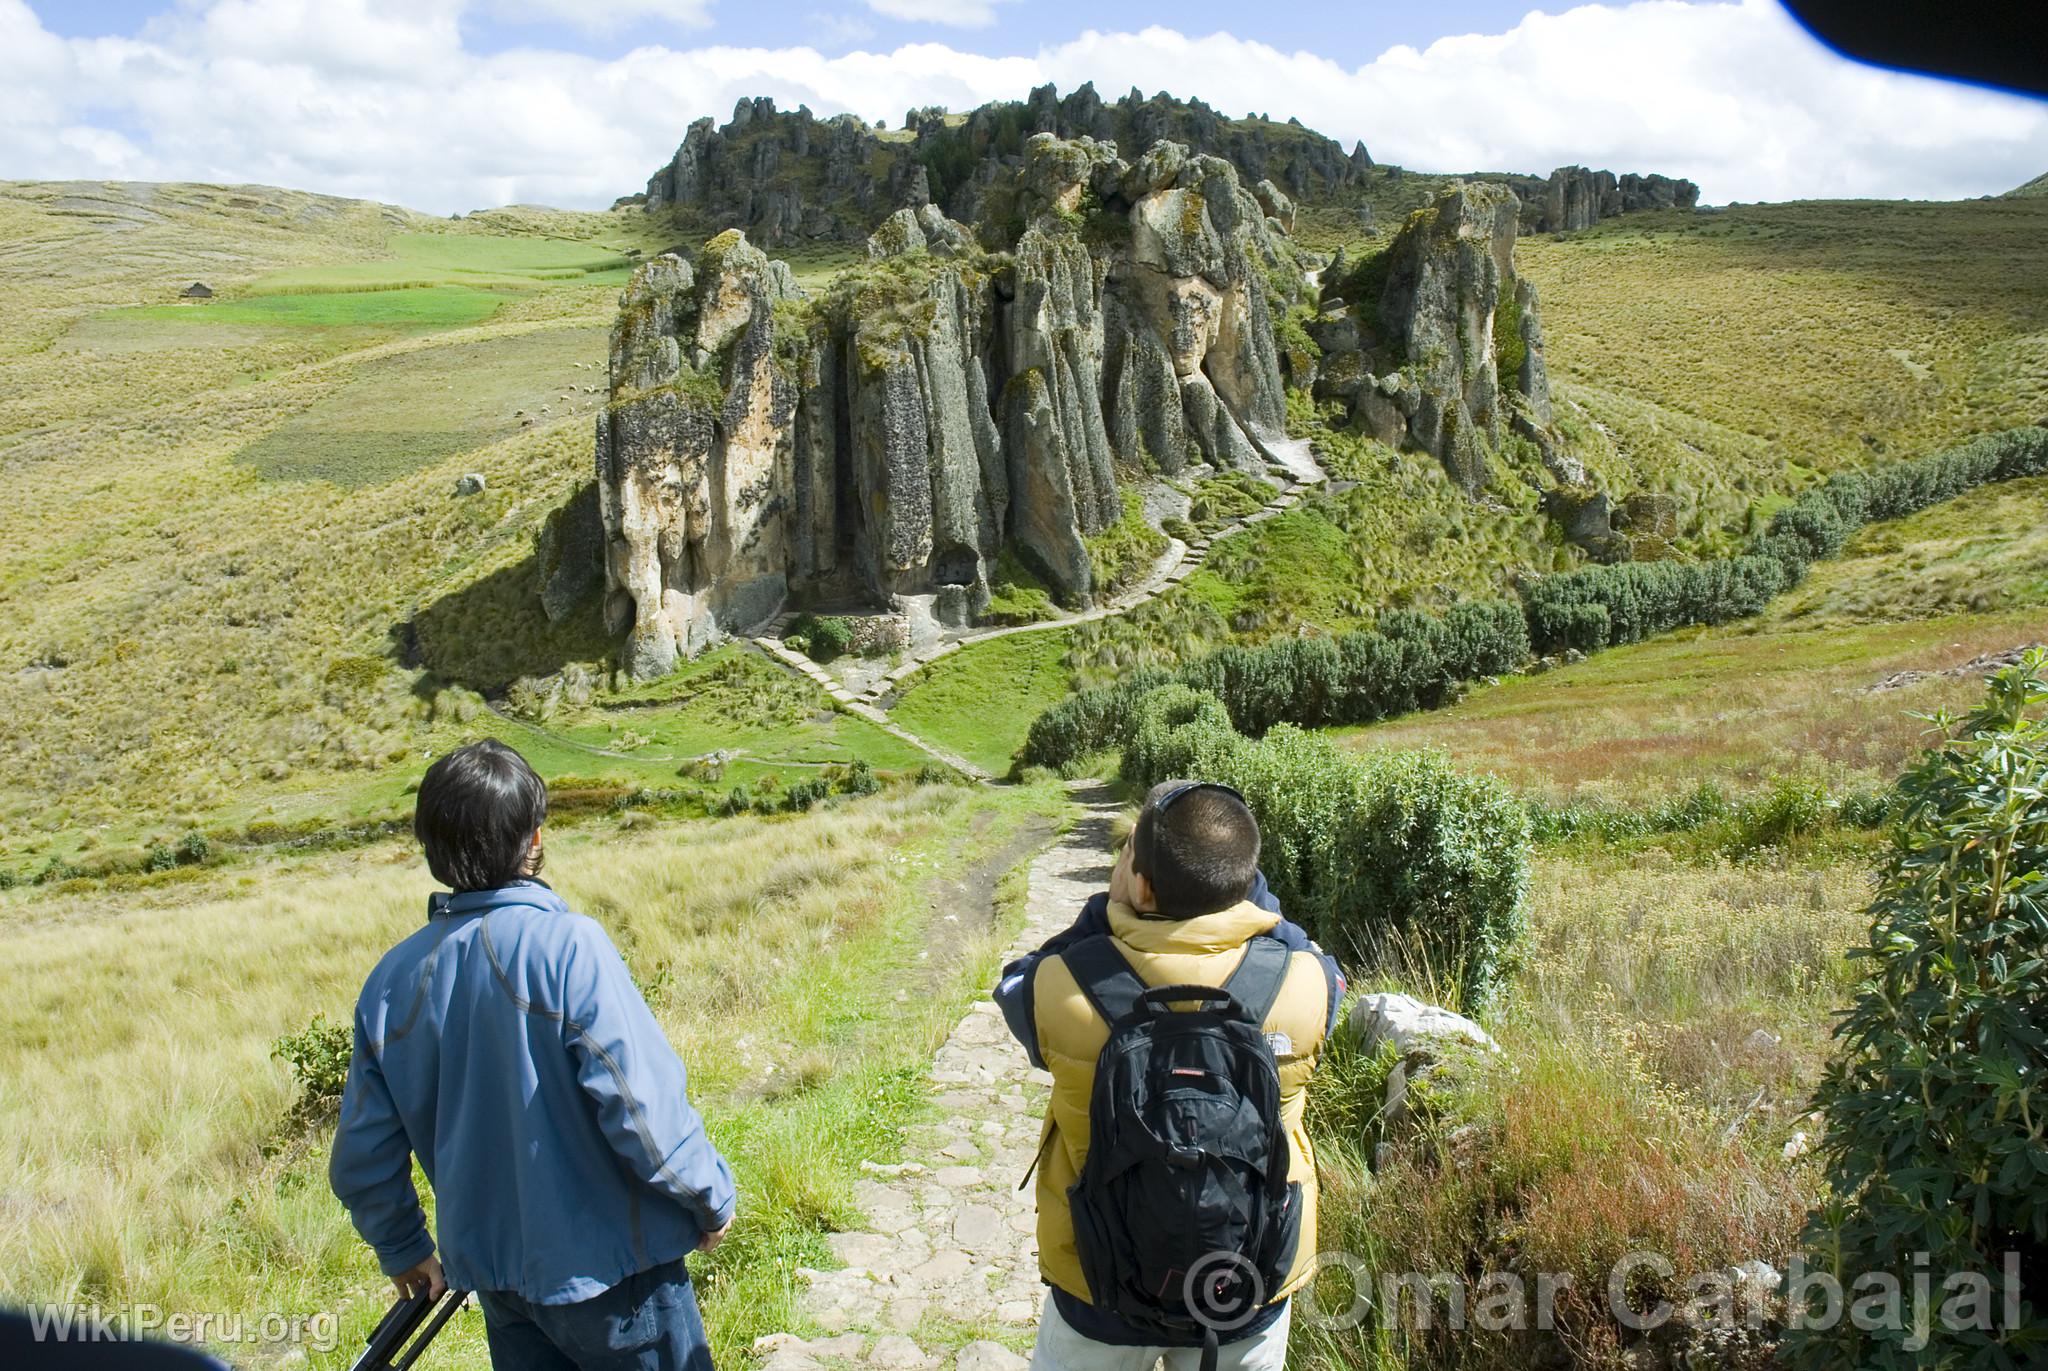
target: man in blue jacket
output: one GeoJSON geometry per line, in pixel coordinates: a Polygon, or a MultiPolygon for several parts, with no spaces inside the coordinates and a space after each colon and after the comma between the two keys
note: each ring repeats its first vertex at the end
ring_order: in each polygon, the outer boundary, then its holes
{"type": "Polygon", "coordinates": [[[430,767],[418,791],[415,830],[433,875],[453,891],[430,897],[427,924],[386,954],[366,981],[355,1011],[353,1056],[331,1161],[330,1184],[401,1293],[453,1287],[478,1293],[495,1371],[711,1371],[712,1362],[683,1257],[720,1244],[736,1211],[735,1181],[687,1099],[685,1071],[605,932],[538,880],[546,787],[515,750],[488,739],[451,752],[430,767]],[[438,1259],[410,1174],[415,1155],[437,1198],[438,1259]]]}

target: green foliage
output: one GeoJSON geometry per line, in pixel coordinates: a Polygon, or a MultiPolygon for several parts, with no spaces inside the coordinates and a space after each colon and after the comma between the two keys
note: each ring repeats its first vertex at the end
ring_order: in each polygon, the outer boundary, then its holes
{"type": "Polygon", "coordinates": [[[882,787],[882,782],[871,764],[865,758],[854,760],[840,781],[841,792],[850,796],[861,797],[878,793],[882,787]]]}
{"type": "Polygon", "coordinates": [[[207,861],[212,852],[212,844],[205,834],[195,830],[189,832],[174,845],[156,841],[148,844],[140,867],[145,873],[156,874],[184,866],[200,865],[207,861]]]}
{"type": "Polygon", "coordinates": [[[1090,564],[1092,586],[1097,595],[1109,597],[1144,575],[1166,550],[1166,537],[1144,517],[1142,498],[1136,489],[1126,488],[1122,497],[1123,508],[1120,518],[1099,534],[1083,539],[1090,564]]]}
{"type": "Polygon", "coordinates": [[[336,658],[329,663],[324,679],[327,684],[344,692],[360,692],[374,689],[384,681],[390,665],[385,659],[363,655],[350,655],[336,658]]]}
{"type": "Polygon", "coordinates": [[[1944,745],[1931,749],[1898,782],[1903,811],[1871,910],[1867,944],[1850,952],[1868,967],[1856,1000],[1835,1031],[1840,1046],[1815,1095],[1828,1127],[1823,1145],[1833,1197],[1815,1213],[1804,1237],[1816,1264],[1847,1284],[1867,1272],[1889,1272],[1908,1290],[1917,1272],[1977,1272],[1998,1281],[2008,1253],[2019,1255],[2029,1298],[2016,1327],[1934,1331],[1930,1349],[1912,1349],[1911,1330],[1808,1329],[1793,1334],[1786,1349],[1795,1368],[2005,1367],[2036,1363],[2048,1345],[2048,1326],[2040,1322],[2041,1263],[2048,1258],[2048,1105],[2041,1093],[2048,1053],[2048,725],[2028,715],[2048,700],[2042,653],[1993,677],[1986,700],[1944,745]]]}
{"type": "Polygon", "coordinates": [[[1351,306],[1354,318],[1362,325],[1370,327],[1376,324],[1380,301],[1392,267],[1392,255],[1387,249],[1392,243],[1390,239],[1353,260],[1339,279],[1325,282],[1323,293],[1325,300],[1337,299],[1351,306]]]}
{"type": "Polygon", "coordinates": [[[1189,518],[1196,526],[1213,530],[1225,523],[1252,514],[1274,499],[1278,492],[1273,484],[1247,472],[1231,469],[1220,474],[1203,478],[1195,484],[1191,497],[1189,518]]]}
{"type": "Polygon", "coordinates": [[[295,1118],[309,1121],[332,1113],[340,1105],[352,1057],[352,1027],[347,1024],[329,1024],[322,1013],[316,1013],[303,1031],[278,1038],[273,1046],[272,1056],[289,1064],[300,1091],[292,1111],[295,1118]]]}
{"type": "Polygon", "coordinates": [[[1142,788],[1181,775],[1223,782],[1242,792],[1261,823],[1263,869],[1284,908],[1350,963],[1456,986],[1464,1008],[1482,1013],[1496,1003],[1523,931],[1529,825],[1520,804],[1501,782],[1462,775],[1439,752],[1349,754],[1325,738],[1283,725],[1258,742],[1235,732],[1220,700],[1184,684],[1157,687],[1137,701],[1122,764],[1123,779],[1142,788]]]}
{"type": "Polygon", "coordinates": [[[1235,730],[1257,736],[1283,722],[1309,728],[1369,721],[1444,702],[1459,683],[1516,669],[1529,653],[1523,613],[1510,601],[1477,601],[1456,605],[1439,618],[1408,609],[1383,615],[1377,628],[1326,637],[1287,637],[1256,647],[1227,646],[1173,670],[1143,669],[1117,684],[1071,695],[1040,715],[1031,727],[1022,754],[1025,763],[1061,769],[1127,735],[1138,701],[1152,689],[1169,681],[1187,685],[1218,700],[1235,730]]]}
{"type": "Polygon", "coordinates": [[[799,813],[806,812],[830,797],[832,790],[831,782],[822,776],[814,776],[797,782],[788,787],[782,798],[781,807],[785,812],[799,813]]]}
{"type": "Polygon", "coordinates": [[[1502,286],[1501,303],[1495,314],[1496,333],[1495,338],[1497,381],[1502,395],[1510,395],[1518,390],[1520,373],[1527,356],[1527,348],[1522,329],[1522,311],[1514,292],[1514,284],[1511,280],[1502,286]]]}
{"type": "Polygon", "coordinates": [[[1042,621],[1054,617],[1056,610],[1050,587],[1018,554],[1014,547],[1006,543],[1000,551],[991,579],[989,607],[983,617],[983,622],[997,626],[1011,626],[1042,621]]]}
{"type": "Polygon", "coordinates": [[[1863,524],[1902,517],[1954,497],[1978,485],[2048,473],[2048,428],[2020,427],[1878,470],[1837,474],[1778,511],[1745,555],[1700,563],[1654,562],[1596,566],[1535,581],[1523,591],[1532,644],[1540,653],[1570,648],[1586,651],[1633,642],[1684,624],[1719,624],[1760,612],[1773,596],[1802,580],[1812,562],[1834,558],[1863,524]]]}
{"type": "Polygon", "coordinates": [[[852,645],[854,629],[850,619],[835,615],[821,616],[805,613],[792,620],[785,635],[785,642],[819,662],[828,662],[845,653],[852,645]]]}

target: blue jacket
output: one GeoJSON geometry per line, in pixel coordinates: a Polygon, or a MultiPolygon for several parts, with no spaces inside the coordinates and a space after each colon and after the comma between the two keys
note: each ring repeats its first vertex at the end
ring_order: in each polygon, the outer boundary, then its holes
{"type": "MultiPolygon", "coordinates": [[[[1010,1032],[1025,1049],[1033,1067],[1045,1069],[1040,1059],[1033,986],[1038,963],[1086,938],[1110,933],[1107,892],[1101,892],[1088,899],[1074,925],[1049,939],[1042,947],[1005,965],[992,995],[1003,1013],[1010,1032]]],[[[1322,960],[1329,987],[1329,1030],[1334,1031],[1347,986],[1338,963],[1311,940],[1303,928],[1283,918],[1270,935],[1293,951],[1312,951],[1322,960]]],[[[1247,899],[1267,911],[1283,913],[1261,870],[1256,873],[1247,899]]]]}
{"type": "Polygon", "coordinates": [[[571,911],[550,888],[534,880],[497,889],[431,897],[427,924],[383,956],[363,987],[354,1018],[354,1050],[330,1165],[330,1185],[389,1276],[407,1270],[435,1252],[410,1175],[415,1154],[435,1194],[442,1262],[451,1288],[514,1292],[538,1304],[564,1304],[592,1298],[639,1271],[682,1257],[730,1219],[737,1201],[732,1175],[687,1099],[685,1071],[601,926],[571,911]]]}

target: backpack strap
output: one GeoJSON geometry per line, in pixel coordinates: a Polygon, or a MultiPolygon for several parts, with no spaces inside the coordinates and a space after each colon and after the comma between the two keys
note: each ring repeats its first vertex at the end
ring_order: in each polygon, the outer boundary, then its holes
{"type": "Polygon", "coordinates": [[[1292,953],[1286,945],[1271,936],[1259,935],[1249,940],[1244,956],[1222,988],[1238,1002],[1255,1027],[1262,1027],[1276,1005],[1291,967],[1292,953]]]}
{"type": "Polygon", "coordinates": [[[1059,954],[1081,990],[1097,1013],[1112,1027],[1133,1012],[1148,988],[1107,935],[1096,935],[1084,939],[1059,954]]]}

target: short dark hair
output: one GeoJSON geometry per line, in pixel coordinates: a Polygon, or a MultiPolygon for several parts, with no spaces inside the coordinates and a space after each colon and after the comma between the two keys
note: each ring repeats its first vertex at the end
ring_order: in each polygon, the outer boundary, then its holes
{"type": "Polygon", "coordinates": [[[531,840],[546,818],[547,804],[546,785],[517,751],[492,738],[462,746],[439,759],[426,771],[417,795],[413,829],[435,878],[456,892],[495,889],[538,872],[538,863],[530,864],[531,840]]]}
{"type": "Polygon", "coordinates": [[[1173,918],[1193,918],[1230,907],[1246,898],[1257,870],[1261,842],[1257,821],[1241,797],[1227,786],[1177,779],[1157,785],[1148,793],[1132,834],[1134,872],[1150,882],[1158,914],[1173,918]]]}

